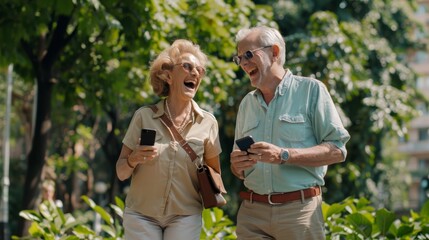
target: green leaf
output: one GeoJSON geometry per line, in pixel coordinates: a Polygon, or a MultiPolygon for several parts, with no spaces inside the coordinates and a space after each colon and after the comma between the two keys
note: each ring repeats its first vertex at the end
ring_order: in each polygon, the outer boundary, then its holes
{"type": "Polygon", "coordinates": [[[82,198],[81,199],[85,201],[89,206],[89,207],[94,208],[96,206],[97,206],[95,202],[87,196],[85,195],[80,197],[82,198]]]}
{"type": "Polygon", "coordinates": [[[33,210],[24,210],[20,212],[19,215],[20,216],[30,221],[41,222],[43,218],[42,217],[40,214],[33,210]]]}
{"type": "MultiPolygon", "coordinates": [[[[410,215],[412,219],[416,219],[420,218],[420,214],[415,212],[416,211],[412,210],[410,211],[410,215]]],[[[407,220],[408,222],[408,219],[407,220]]]]}
{"type": "Polygon", "coordinates": [[[63,224],[65,224],[67,222],[66,219],[65,215],[61,208],[57,207],[58,216],[59,216],[62,223],[63,224]]]}
{"type": "Polygon", "coordinates": [[[45,201],[45,202],[39,205],[39,211],[42,216],[49,221],[53,221],[54,217],[50,208],[49,207],[49,201],[45,201]]]}
{"type": "Polygon", "coordinates": [[[427,225],[422,226],[421,233],[425,234],[429,234],[429,224],[425,224],[427,225]]]}
{"type": "MultiPolygon", "coordinates": [[[[57,13],[60,14],[69,15],[72,11],[74,5],[72,0],[63,0],[60,2],[56,2],[58,3],[54,5],[57,7],[57,13]]],[[[52,0],[48,0],[50,1],[52,0]]]]}
{"type": "Polygon", "coordinates": [[[89,235],[93,235],[96,233],[93,230],[88,227],[84,225],[80,225],[76,226],[73,230],[73,232],[78,236],[85,237],[83,236],[89,235]]]}
{"type": "Polygon", "coordinates": [[[347,221],[353,226],[356,231],[357,232],[361,234],[366,238],[367,238],[371,237],[372,229],[372,224],[363,214],[357,213],[353,213],[347,216],[346,217],[347,221]]]}
{"type": "Polygon", "coordinates": [[[28,230],[32,237],[33,236],[42,236],[46,234],[46,233],[42,227],[36,222],[32,222],[30,227],[29,230],[28,230]]]}
{"type": "Polygon", "coordinates": [[[102,226],[101,224],[101,229],[109,235],[109,236],[114,237],[116,236],[116,232],[115,229],[108,225],[103,224],[102,226]]]}
{"type": "Polygon", "coordinates": [[[74,216],[72,214],[68,213],[66,214],[64,214],[64,220],[65,218],[64,227],[65,229],[69,229],[74,227],[75,225],[84,224],[82,220],[76,220],[74,216]]]}
{"type": "Polygon", "coordinates": [[[212,213],[213,211],[216,221],[217,221],[221,220],[224,216],[224,213],[222,209],[217,207],[213,207],[215,208],[212,208],[212,213]]]}
{"type": "Polygon", "coordinates": [[[116,196],[115,197],[115,201],[116,205],[122,209],[123,210],[125,209],[125,205],[124,201],[120,198],[116,196]]]}
{"type": "Polygon", "coordinates": [[[383,209],[378,210],[376,213],[375,222],[382,235],[385,236],[388,232],[390,227],[394,221],[395,219],[395,214],[383,208],[383,209]]]}
{"type": "Polygon", "coordinates": [[[79,221],[75,221],[67,223],[63,226],[62,230],[67,231],[71,229],[75,229],[76,226],[82,226],[86,223],[85,222],[79,221]]]}
{"type": "Polygon", "coordinates": [[[83,239],[76,236],[65,236],[60,239],[61,240],[80,240],[83,239]]]}
{"type": "Polygon", "coordinates": [[[423,217],[429,218],[429,201],[426,201],[423,206],[420,212],[420,215],[423,217]]]}
{"type": "Polygon", "coordinates": [[[100,206],[96,206],[93,208],[99,215],[100,213],[100,215],[105,222],[111,225],[115,222],[114,221],[111,215],[101,207],[100,206]]]}
{"type": "Polygon", "coordinates": [[[398,228],[397,233],[397,235],[395,235],[399,238],[410,235],[413,232],[414,228],[413,226],[403,225],[402,225],[398,228]]]}
{"type": "Polygon", "coordinates": [[[204,227],[207,229],[213,228],[212,227],[214,223],[213,216],[212,218],[212,213],[210,209],[204,209],[202,213],[203,223],[204,221],[204,227]]]}
{"type": "Polygon", "coordinates": [[[335,203],[331,205],[326,209],[326,213],[324,213],[324,216],[325,220],[335,214],[341,213],[344,210],[345,206],[344,204],[335,203]]]}
{"type": "Polygon", "coordinates": [[[123,218],[123,209],[118,206],[112,204],[108,205],[111,207],[116,214],[122,218],[123,218]]]}

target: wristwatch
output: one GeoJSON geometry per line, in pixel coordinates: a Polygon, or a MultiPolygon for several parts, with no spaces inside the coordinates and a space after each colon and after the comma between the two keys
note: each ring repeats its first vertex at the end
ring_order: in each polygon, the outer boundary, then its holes
{"type": "Polygon", "coordinates": [[[280,153],[280,155],[281,163],[279,164],[285,164],[288,160],[290,155],[288,149],[285,149],[283,148],[280,153]]]}

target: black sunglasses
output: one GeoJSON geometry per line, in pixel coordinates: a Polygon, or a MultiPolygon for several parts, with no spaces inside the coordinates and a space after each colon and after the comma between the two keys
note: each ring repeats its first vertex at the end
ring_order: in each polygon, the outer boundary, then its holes
{"type": "Polygon", "coordinates": [[[249,50],[247,51],[243,54],[239,56],[238,55],[233,57],[233,61],[238,65],[240,65],[241,62],[243,57],[247,60],[252,59],[254,55],[253,52],[263,49],[268,48],[273,46],[271,45],[267,46],[266,46],[258,48],[253,50],[249,50]]]}
{"type": "Polygon", "coordinates": [[[206,72],[206,71],[203,67],[199,66],[194,66],[193,64],[186,62],[181,62],[183,63],[178,63],[173,65],[181,65],[186,72],[191,73],[195,67],[195,69],[196,69],[199,75],[200,76],[204,76],[206,72]]]}

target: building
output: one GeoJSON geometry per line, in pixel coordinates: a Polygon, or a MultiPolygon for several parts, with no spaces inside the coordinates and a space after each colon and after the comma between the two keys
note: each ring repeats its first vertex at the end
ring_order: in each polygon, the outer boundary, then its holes
{"type": "MultiPolygon", "coordinates": [[[[412,177],[412,184],[409,190],[409,207],[413,209],[420,209],[423,202],[429,199],[426,192],[422,187],[422,178],[429,176],[429,116],[428,107],[421,103],[418,107],[422,114],[421,116],[412,120],[409,129],[409,138],[406,142],[402,142],[399,147],[399,150],[409,156],[409,162],[408,166],[412,177]]],[[[429,52],[426,48],[426,51],[419,51],[413,52],[411,59],[411,67],[415,70],[418,75],[417,88],[418,89],[429,98],[429,52]]],[[[429,0],[418,0],[418,8],[416,14],[416,18],[424,24],[429,32],[429,0]]],[[[420,32],[416,32],[416,37],[421,39],[429,43],[428,37],[420,32]]]]}

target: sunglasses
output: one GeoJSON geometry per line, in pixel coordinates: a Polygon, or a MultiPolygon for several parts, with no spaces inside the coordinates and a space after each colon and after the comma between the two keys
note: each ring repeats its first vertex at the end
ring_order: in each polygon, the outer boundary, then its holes
{"type": "Polygon", "coordinates": [[[203,67],[199,66],[194,66],[193,64],[186,62],[181,62],[183,63],[178,63],[174,65],[181,65],[184,70],[189,73],[191,73],[195,67],[195,69],[196,69],[199,75],[200,76],[204,76],[206,71],[203,67]]]}
{"type": "Polygon", "coordinates": [[[268,48],[273,46],[271,44],[270,46],[266,46],[258,48],[253,50],[249,50],[247,51],[243,54],[239,56],[239,55],[233,57],[233,62],[237,64],[238,65],[240,65],[241,62],[243,57],[247,60],[252,59],[254,55],[253,52],[263,49],[268,48]]]}

